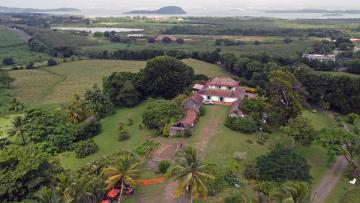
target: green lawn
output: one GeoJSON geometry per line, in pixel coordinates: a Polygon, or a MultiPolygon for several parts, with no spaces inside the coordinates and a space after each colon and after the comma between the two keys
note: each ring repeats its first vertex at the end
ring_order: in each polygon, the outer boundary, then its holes
{"type": "Polygon", "coordinates": [[[126,108],[118,109],[114,115],[110,116],[105,119],[101,121],[103,129],[103,132],[99,135],[93,138],[96,143],[99,147],[99,149],[97,153],[87,157],[83,159],[77,159],[73,152],[68,152],[64,153],[59,156],[62,166],[67,169],[76,169],[95,159],[107,154],[123,149],[124,150],[133,150],[137,147],[143,144],[144,141],[152,137],[152,132],[145,128],[141,130],[139,126],[142,122],[142,115],[144,111],[152,102],[156,102],[156,100],[149,100],[136,107],[132,108],[126,108]],[[126,127],[130,135],[130,139],[120,142],[117,140],[118,136],[118,123],[121,122],[126,124],[129,118],[133,120],[135,124],[126,127]]]}
{"type": "Polygon", "coordinates": [[[198,60],[192,59],[184,59],[183,62],[189,66],[193,67],[195,71],[196,74],[202,74],[206,75],[211,78],[218,77],[225,77],[230,75],[228,74],[227,74],[225,70],[214,64],[212,64],[198,60]]]}

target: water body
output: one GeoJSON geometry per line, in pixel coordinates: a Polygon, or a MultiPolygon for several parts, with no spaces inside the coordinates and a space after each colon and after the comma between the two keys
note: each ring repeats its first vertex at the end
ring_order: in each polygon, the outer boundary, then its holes
{"type": "Polygon", "coordinates": [[[286,19],[323,19],[346,18],[360,18],[360,14],[343,14],[340,16],[336,15],[336,16],[323,15],[326,13],[268,13],[260,10],[244,9],[199,9],[191,9],[193,10],[185,9],[188,13],[184,15],[143,15],[125,14],[123,13],[129,10],[102,9],[87,9],[89,10],[84,10],[77,12],[73,12],[61,13],[57,12],[56,14],[65,14],[80,15],[88,17],[113,17],[136,16],[182,16],[186,17],[191,16],[197,17],[201,16],[208,17],[244,17],[248,16],[249,17],[270,17],[286,19]]]}
{"type": "Polygon", "coordinates": [[[112,31],[119,32],[140,32],[144,31],[144,29],[126,28],[121,28],[103,27],[52,27],[52,29],[61,30],[78,31],[93,32],[91,33],[100,32],[112,31]]]}

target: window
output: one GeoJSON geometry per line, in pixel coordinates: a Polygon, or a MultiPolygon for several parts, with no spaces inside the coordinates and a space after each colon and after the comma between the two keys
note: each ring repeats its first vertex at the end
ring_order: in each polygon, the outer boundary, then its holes
{"type": "Polygon", "coordinates": [[[232,87],[228,87],[229,90],[232,90],[232,87]]]}
{"type": "Polygon", "coordinates": [[[207,96],[207,100],[211,100],[211,96],[207,96]]]}
{"type": "Polygon", "coordinates": [[[217,86],[218,89],[221,89],[221,86],[217,86]]]}
{"type": "Polygon", "coordinates": [[[220,97],[220,102],[223,102],[224,101],[224,97],[220,97]]]}

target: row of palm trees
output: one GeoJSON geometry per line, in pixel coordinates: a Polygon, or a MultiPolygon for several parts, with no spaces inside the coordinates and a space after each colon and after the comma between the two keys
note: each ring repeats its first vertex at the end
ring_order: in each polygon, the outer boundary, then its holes
{"type": "MultiPolygon", "coordinates": [[[[178,198],[187,191],[189,191],[191,198],[191,202],[199,197],[206,198],[207,194],[207,188],[204,182],[204,178],[213,178],[213,176],[206,173],[205,172],[207,165],[200,162],[199,158],[195,149],[191,147],[188,147],[183,150],[177,155],[177,165],[170,170],[169,177],[173,178],[178,182],[174,197],[178,198]]],[[[107,177],[106,184],[107,185],[106,190],[109,190],[115,187],[116,185],[121,184],[120,196],[117,203],[121,203],[121,200],[125,183],[135,184],[134,178],[137,178],[138,172],[139,163],[130,153],[120,156],[116,166],[111,167],[103,169],[103,174],[107,177]]]]}

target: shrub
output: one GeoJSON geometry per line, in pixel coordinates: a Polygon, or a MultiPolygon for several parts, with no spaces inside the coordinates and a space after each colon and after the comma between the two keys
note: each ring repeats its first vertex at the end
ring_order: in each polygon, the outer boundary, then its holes
{"type": "Polygon", "coordinates": [[[170,166],[171,164],[170,162],[166,160],[161,160],[158,166],[158,168],[160,173],[165,174],[170,166]]]}
{"type": "Polygon", "coordinates": [[[127,126],[132,126],[134,124],[132,119],[130,117],[128,120],[127,126]]]}
{"type": "Polygon", "coordinates": [[[34,67],[34,62],[30,62],[26,65],[26,69],[33,69],[34,67]]]}
{"type": "Polygon", "coordinates": [[[79,143],[75,149],[75,154],[78,159],[84,158],[94,153],[98,150],[98,147],[96,143],[92,140],[86,140],[88,141],[83,141],[79,143]]]}
{"type": "Polygon", "coordinates": [[[176,42],[179,44],[184,44],[184,39],[179,38],[175,40],[177,41],[176,42]]]}
{"type": "Polygon", "coordinates": [[[47,64],[49,65],[47,66],[54,66],[58,64],[56,60],[52,59],[49,59],[47,64]]]}
{"type": "Polygon", "coordinates": [[[199,110],[199,114],[200,116],[204,116],[206,114],[206,110],[204,106],[201,106],[199,110]]]}
{"type": "Polygon", "coordinates": [[[232,195],[225,198],[224,203],[243,203],[247,202],[242,194],[234,194],[236,195],[232,195]]]}
{"type": "Polygon", "coordinates": [[[5,57],[2,61],[3,64],[6,65],[11,65],[15,64],[15,62],[13,58],[11,57],[5,57]]]}
{"type": "Polygon", "coordinates": [[[168,44],[172,43],[172,39],[169,37],[163,37],[162,40],[162,42],[168,44]]]}
{"type": "Polygon", "coordinates": [[[101,32],[95,32],[94,35],[94,37],[103,37],[105,35],[101,32]]]}
{"type": "Polygon", "coordinates": [[[257,124],[257,123],[252,117],[248,116],[249,117],[241,118],[234,118],[228,117],[225,123],[225,126],[233,130],[245,133],[252,133],[256,132],[258,127],[257,124]]]}
{"type": "Polygon", "coordinates": [[[77,126],[77,128],[74,133],[75,141],[85,140],[99,134],[102,130],[102,126],[100,122],[95,118],[97,117],[90,117],[82,123],[77,126]]]}
{"type": "Polygon", "coordinates": [[[360,117],[359,115],[354,113],[351,113],[347,115],[346,118],[348,123],[353,124],[354,124],[355,120],[359,119],[360,117]]]}
{"type": "Polygon", "coordinates": [[[258,174],[259,172],[255,162],[250,162],[245,165],[244,176],[247,179],[256,179],[258,178],[258,174]]]}
{"type": "Polygon", "coordinates": [[[153,149],[159,145],[160,144],[154,141],[145,141],[142,145],[136,148],[135,151],[138,155],[142,156],[143,155],[149,154],[153,149]]]}
{"type": "Polygon", "coordinates": [[[258,180],[273,181],[277,182],[292,181],[310,181],[312,178],[310,174],[310,167],[305,158],[295,152],[293,149],[283,145],[277,145],[267,154],[261,156],[257,158],[255,167],[258,171],[258,180]]]}
{"type": "Polygon", "coordinates": [[[188,138],[192,136],[192,133],[190,129],[185,129],[184,131],[184,135],[182,135],[186,138],[188,138]]]}
{"type": "Polygon", "coordinates": [[[149,38],[148,41],[148,43],[155,43],[156,41],[156,39],[154,38],[149,38]]]}
{"type": "Polygon", "coordinates": [[[127,130],[124,129],[120,131],[118,137],[118,141],[124,141],[130,138],[129,134],[127,130]]]}

